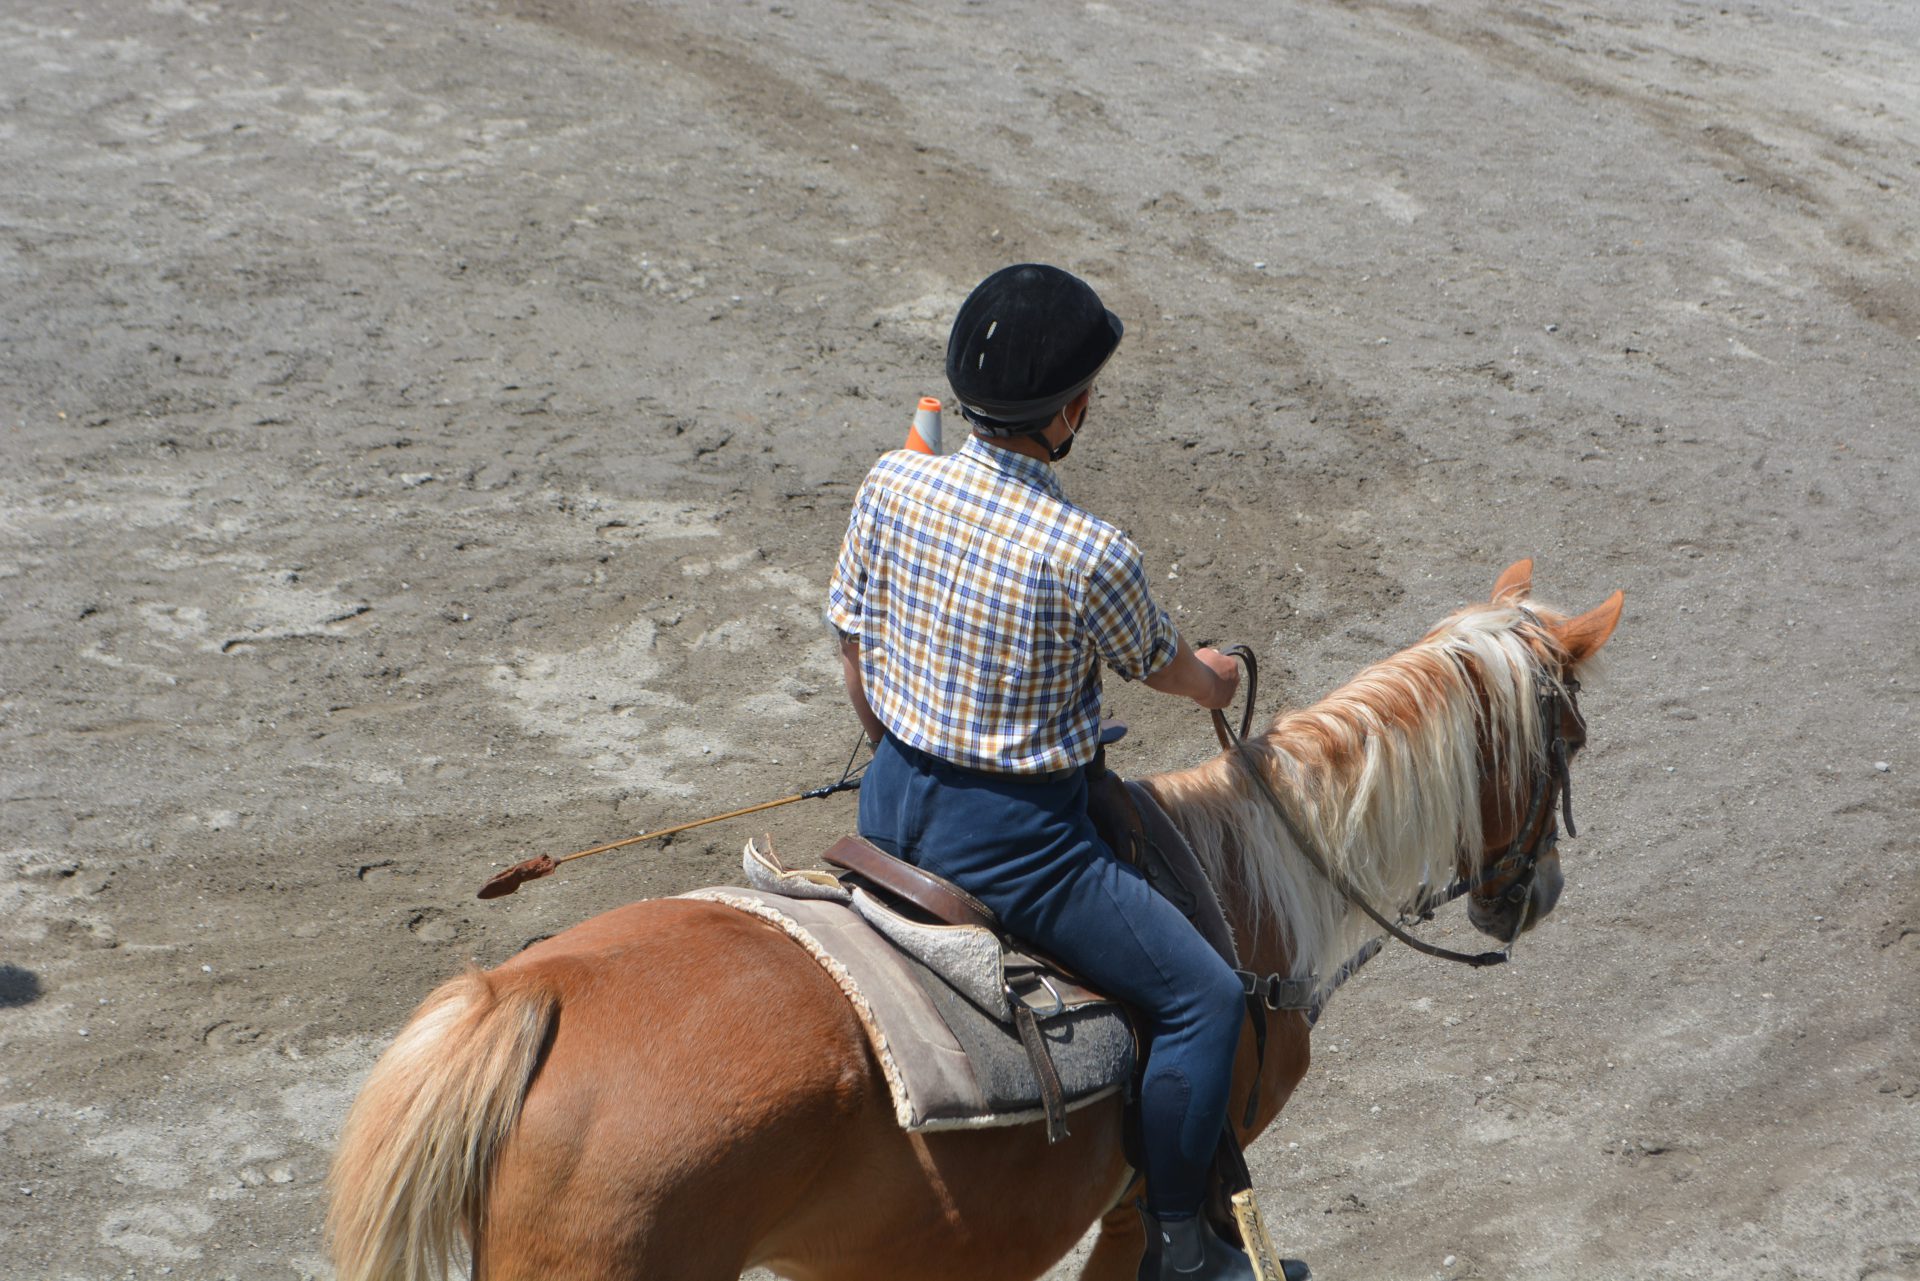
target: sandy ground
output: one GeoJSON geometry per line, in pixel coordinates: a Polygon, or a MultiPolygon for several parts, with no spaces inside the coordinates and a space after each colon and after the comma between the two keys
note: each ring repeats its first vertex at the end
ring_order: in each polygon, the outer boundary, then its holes
{"type": "MultiPolygon", "coordinates": [[[[1383,0],[1020,5],[829,2],[7,0],[0,14],[0,1278],[329,1277],[317,1233],[330,1140],[381,1044],[437,979],[614,904],[732,878],[745,823],[590,862],[494,904],[471,897],[491,869],[827,782],[853,739],[817,614],[852,487],[939,377],[946,319],[974,280],[1010,260],[1054,260],[1091,277],[1129,326],[1065,484],[1134,532],[1190,636],[1247,639],[1268,656],[1270,703],[1309,698],[1485,590],[1508,560],[1533,554],[1543,597],[1579,609],[1622,587],[1629,601],[1580,768],[1567,897],[1512,968],[1475,975],[1389,953],[1346,989],[1316,1034],[1316,1069],[1252,1158],[1276,1235],[1326,1277],[1920,1279],[1920,751],[1916,751],[1920,383],[1920,10],[1905,0],[1383,0]]],[[[1125,687],[1128,773],[1196,761],[1212,742],[1199,715],[1125,687]]],[[[770,827],[799,851],[852,823],[843,799],[783,810],[770,827]]]]}

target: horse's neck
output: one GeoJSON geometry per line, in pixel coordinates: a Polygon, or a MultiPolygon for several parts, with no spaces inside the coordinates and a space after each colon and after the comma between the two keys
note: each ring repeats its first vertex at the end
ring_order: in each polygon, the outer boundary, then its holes
{"type": "Polygon", "coordinates": [[[1325,699],[1280,717],[1260,739],[1205,763],[1150,780],[1156,796],[1196,849],[1241,937],[1262,961],[1291,955],[1293,977],[1329,980],[1376,931],[1343,892],[1355,893],[1388,914],[1408,908],[1422,890],[1445,886],[1460,869],[1460,850],[1484,850],[1482,803],[1489,763],[1542,767],[1535,693],[1539,684],[1538,655],[1507,613],[1467,615],[1418,645],[1371,666],[1325,699]]]}
{"type": "MultiPolygon", "coordinates": [[[[1223,756],[1186,770],[1154,777],[1147,783],[1210,875],[1248,967],[1301,979],[1325,981],[1333,976],[1372,936],[1371,924],[1297,847],[1291,827],[1276,811],[1267,790],[1243,775],[1246,763],[1223,756]]],[[[1313,785],[1279,743],[1269,738],[1267,745],[1281,776],[1268,781],[1285,793],[1313,785]]],[[[1381,869],[1355,862],[1351,851],[1341,851],[1346,861],[1334,863],[1351,884],[1393,896],[1399,888],[1379,885],[1381,869]]],[[[1321,850],[1323,860],[1334,852],[1321,850]]]]}
{"type": "Polygon", "coordinates": [[[1249,854],[1245,843],[1257,835],[1240,826],[1213,832],[1210,823],[1197,821],[1193,799],[1167,784],[1173,776],[1163,775],[1142,780],[1206,868],[1238,949],[1242,967],[1262,973],[1292,973],[1296,950],[1285,920],[1277,914],[1261,910],[1248,890],[1245,877],[1236,874],[1249,854]],[[1222,841],[1226,848],[1208,848],[1222,841]]]}

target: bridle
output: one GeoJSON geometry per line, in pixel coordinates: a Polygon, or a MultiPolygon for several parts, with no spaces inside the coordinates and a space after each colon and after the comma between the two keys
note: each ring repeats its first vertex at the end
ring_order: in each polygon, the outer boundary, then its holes
{"type": "MultiPolygon", "coordinates": [[[[1337,871],[1299,828],[1251,752],[1240,750],[1251,731],[1258,685],[1257,659],[1246,645],[1221,646],[1219,652],[1240,660],[1246,670],[1245,700],[1237,732],[1218,709],[1211,713],[1216,736],[1227,756],[1253,779],[1301,854],[1342,895],[1394,939],[1423,954],[1480,968],[1505,963],[1528,918],[1521,913],[1503,949],[1473,954],[1439,947],[1412,936],[1403,926],[1431,919],[1440,906],[1508,879],[1500,898],[1512,904],[1523,904],[1532,894],[1540,859],[1556,849],[1559,832],[1555,805],[1565,819],[1569,836],[1575,834],[1570,797],[1570,760],[1586,740],[1586,723],[1578,708],[1579,681],[1570,676],[1541,682],[1535,700],[1546,745],[1544,767],[1537,771],[1530,787],[1527,813],[1500,857],[1472,878],[1460,878],[1389,920],[1337,871]],[[1571,738],[1565,728],[1569,718],[1576,729],[1571,738]]],[[[1310,1026],[1316,1021],[1328,997],[1381,949],[1381,939],[1372,939],[1334,973],[1301,983],[1278,974],[1235,971],[1243,985],[1254,1035],[1256,1080],[1248,1095],[1243,1126],[1253,1127],[1260,1098],[1260,1066],[1264,1061],[1270,1011],[1300,1009],[1310,1026]]],[[[1523,616],[1544,629],[1538,616],[1521,605],[1523,616]]]]}
{"type": "MultiPolygon", "coordinates": [[[[1502,855],[1470,879],[1457,879],[1441,892],[1424,900],[1415,911],[1420,920],[1431,919],[1434,910],[1458,898],[1507,881],[1495,899],[1517,907],[1531,896],[1541,857],[1556,853],[1562,820],[1568,836],[1578,836],[1571,809],[1570,760],[1585,742],[1586,724],[1578,706],[1579,681],[1571,676],[1543,685],[1536,696],[1546,744],[1544,766],[1534,776],[1526,814],[1502,855]],[[1564,730],[1569,716],[1577,730],[1571,737],[1564,730]]],[[[1516,923],[1515,937],[1527,922],[1523,915],[1516,923]]]]}
{"type": "MultiPolygon", "coordinates": [[[[1528,921],[1523,912],[1516,920],[1514,933],[1499,951],[1464,953],[1427,943],[1406,932],[1405,923],[1430,920],[1437,909],[1461,897],[1507,881],[1497,900],[1520,906],[1532,895],[1540,858],[1557,850],[1560,817],[1564,818],[1568,836],[1578,835],[1571,812],[1570,761],[1586,740],[1586,723],[1578,706],[1579,681],[1571,676],[1541,682],[1535,698],[1546,748],[1544,763],[1531,782],[1527,812],[1501,856],[1470,879],[1461,878],[1399,913],[1399,920],[1389,920],[1332,866],[1299,828],[1260,767],[1240,748],[1251,730],[1258,680],[1257,660],[1246,645],[1230,645],[1219,651],[1240,660],[1248,673],[1245,703],[1237,733],[1220,710],[1212,711],[1215,732],[1224,750],[1255,781],[1302,855],[1343,896],[1394,939],[1424,954],[1481,968],[1507,962],[1513,943],[1528,921]],[[1569,719],[1575,730],[1571,736],[1566,732],[1569,719]]],[[[1523,606],[1520,611],[1537,625],[1538,616],[1523,606]]]]}

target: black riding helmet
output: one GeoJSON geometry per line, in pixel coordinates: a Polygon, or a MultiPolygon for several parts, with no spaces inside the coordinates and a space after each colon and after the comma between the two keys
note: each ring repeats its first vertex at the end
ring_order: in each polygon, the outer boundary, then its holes
{"type": "Polygon", "coordinates": [[[1001,269],[984,280],[960,307],[949,338],[946,373],[964,415],[984,436],[1016,436],[1043,430],[1064,406],[1091,384],[1122,339],[1123,325],[1086,282],[1059,268],[1038,264],[1019,264],[1001,269]]]}

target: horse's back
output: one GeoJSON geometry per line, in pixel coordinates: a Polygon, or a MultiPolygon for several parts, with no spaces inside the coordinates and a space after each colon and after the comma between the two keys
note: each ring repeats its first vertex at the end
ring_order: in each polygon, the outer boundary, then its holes
{"type": "Polygon", "coordinates": [[[497,979],[529,972],[558,987],[563,1005],[547,1062],[528,1099],[529,1109],[559,1083],[560,1068],[593,1068],[592,1088],[608,1105],[631,1108],[665,1096],[680,1113],[721,1098],[729,1115],[762,1123],[799,1102],[795,1086],[805,1083],[808,1105],[848,1110],[862,1106],[871,1084],[866,1040],[854,1012],[830,977],[780,930],[731,908],[700,900],[670,899],[641,902],[605,913],[530,947],[493,972],[497,979]]]}

